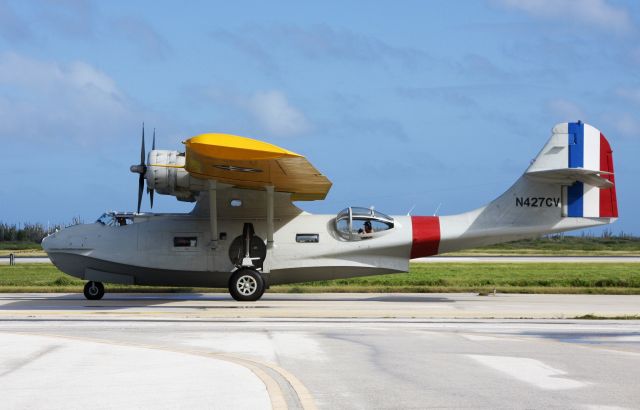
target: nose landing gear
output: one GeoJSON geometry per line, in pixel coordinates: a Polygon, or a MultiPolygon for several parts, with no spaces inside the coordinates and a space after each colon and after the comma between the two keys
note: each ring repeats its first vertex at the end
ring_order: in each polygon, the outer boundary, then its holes
{"type": "Polygon", "coordinates": [[[105,291],[104,286],[101,282],[90,281],[85,284],[84,289],[84,294],[87,300],[100,300],[104,295],[105,291]]]}

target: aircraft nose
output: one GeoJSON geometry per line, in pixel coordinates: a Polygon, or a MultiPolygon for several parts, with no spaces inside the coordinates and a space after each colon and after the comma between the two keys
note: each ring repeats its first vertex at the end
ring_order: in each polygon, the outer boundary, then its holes
{"type": "Polygon", "coordinates": [[[48,235],[42,240],[41,245],[42,249],[47,253],[50,248],[50,243],[52,234],[51,234],[49,235],[48,235]]]}
{"type": "Polygon", "coordinates": [[[42,247],[44,251],[48,253],[51,249],[56,247],[56,243],[58,243],[60,239],[56,237],[59,235],[59,231],[51,234],[42,239],[41,246],[42,247]]]}

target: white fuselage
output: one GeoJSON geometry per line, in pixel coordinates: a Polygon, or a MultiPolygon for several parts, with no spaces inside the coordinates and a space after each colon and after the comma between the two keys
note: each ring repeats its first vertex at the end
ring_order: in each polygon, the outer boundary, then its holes
{"type": "MultiPolygon", "coordinates": [[[[265,238],[266,218],[218,219],[219,239],[213,248],[208,218],[190,214],[143,214],[134,216],[132,224],[121,226],[109,226],[98,223],[72,226],[50,236],[42,243],[54,263],[65,272],[82,279],[121,283],[184,286],[226,286],[230,275],[235,267],[228,250],[235,238],[242,237],[244,223],[251,223],[259,240],[265,238]],[[174,238],[191,238],[195,246],[175,247],[174,238]]],[[[396,217],[394,229],[372,233],[365,239],[345,240],[335,228],[335,215],[313,215],[302,212],[292,217],[275,218],[274,242],[264,261],[264,272],[268,273],[268,283],[274,284],[407,271],[412,243],[411,217],[396,217]],[[318,242],[297,242],[298,235],[316,237],[318,242]]]]}

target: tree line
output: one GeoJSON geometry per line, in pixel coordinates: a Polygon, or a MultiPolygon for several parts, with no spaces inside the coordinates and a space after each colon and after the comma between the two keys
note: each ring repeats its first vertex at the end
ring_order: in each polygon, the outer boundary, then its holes
{"type": "Polygon", "coordinates": [[[58,224],[45,226],[44,224],[38,223],[33,223],[11,224],[0,222],[0,242],[18,242],[41,243],[43,238],[47,236],[47,235],[65,227],[82,223],[81,217],[74,217],[71,222],[71,223],[63,225],[58,224]]]}

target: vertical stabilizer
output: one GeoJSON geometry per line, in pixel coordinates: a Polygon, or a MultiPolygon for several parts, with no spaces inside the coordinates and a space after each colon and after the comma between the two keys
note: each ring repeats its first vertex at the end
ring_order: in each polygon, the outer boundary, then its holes
{"type": "Polygon", "coordinates": [[[578,122],[557,124],[553,129],[553,135],[538,156],[533,162],[525,174],[540,181],[556,182],[562,185],[563,209],[563,216],[568,217],[603,218],[614,218],[618,216],[612,153],[610,145],[606,138],[599,130],[588,124],[578,122]]]}

